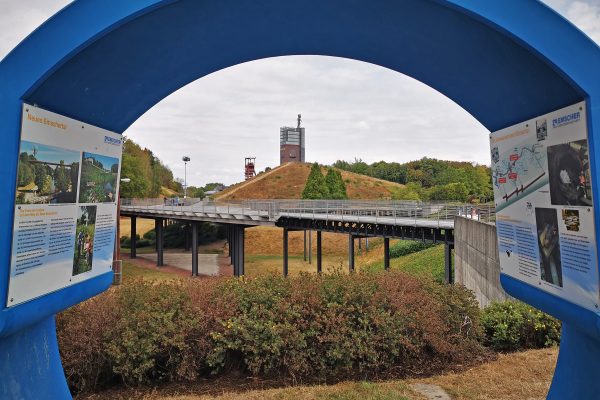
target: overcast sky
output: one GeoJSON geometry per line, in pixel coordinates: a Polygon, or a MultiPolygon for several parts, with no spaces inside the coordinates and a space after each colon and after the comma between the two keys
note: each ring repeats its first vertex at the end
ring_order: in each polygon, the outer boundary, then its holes
{"type": "MultiPolygon", "coordinates": [[[[297,113],[301,113],[306,131],[306,160],[329,164],[338,159],[352,160],[357,157],[369,162],[381,160],[404,162],[426,156],[441,159],[472,161],[489,165],[487,130],[464,110],[436,91],[406,76],[371,64],[339,58],[312,56],[295,56],[261,60],[234,66],[207,76],[183,88],[162,101],[144,115],[125,132],[127,136],[151,150],[172,169],[176,177],[183,177],[182,155],[190,156],[192,160],[188,169],[188,185],[199,185],[217,181],[229,184],[242,180],[244,157],[255,156],[258,170],[279,165],[279,126],[295,125],[297,113]],[[343,142],[337,139],[343,134],[351,140],[343,142]],[[177,137],[175,142],[166,137],[177,137]]],[[[0,0],[0,59],[4,56],[42,22],[70,2],[65,0],[0,0]]],[[[600,0],[545,0],[548,4],[574,23],[600,44],[600,0]]]]}

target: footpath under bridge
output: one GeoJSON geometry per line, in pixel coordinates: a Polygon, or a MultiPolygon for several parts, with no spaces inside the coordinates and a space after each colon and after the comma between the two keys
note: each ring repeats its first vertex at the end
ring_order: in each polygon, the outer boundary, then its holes
{"type": "MultiPolygon", "coordinates": [[[[454,217],[459,216],[490,222],[495,220],[494,207],[490,205],[480,205],[437,202],[395,201],[305,200],[279,200],[211,201],[189,198],[185,199],[121,199],[120,215],[131,217],[131,258],[136,258],[136,218],[155,219],[157,266],[164,266],[164,225],[169,221],[187,222],[190,227],[191,243],[198,243],[198,221],[226,225],[228,245],[235,276],[244,275],[244,228],[258,226],[275,226],[283,229],[283,274],[288,275],[288,231],[317,231],[316,251],[318,272],[322,271],[322,231],[349,235],[348,258],[350,271],[354,271],[354,243],[356,238],[384,237],[384,267],[389,269],[389,238],[421,241],[445,244],[445,259],[446,281],[452,282],[451,251],[454,244],[454,217]]],[[[198,255],[196,246],[192,246],[192,275],[198,275],[198,255]]]]}

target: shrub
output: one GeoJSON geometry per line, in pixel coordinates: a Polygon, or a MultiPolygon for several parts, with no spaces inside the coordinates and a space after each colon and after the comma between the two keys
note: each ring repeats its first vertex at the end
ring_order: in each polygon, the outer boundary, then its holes
{"type": "Polygon", "coordinates": [[[409,240],[401,240],[396,243],[390,246],[390,257],[395,258],[418,252],[434,246],[436,245],[433,243],[431,243],[409,240]]]}
{"type": "Polygon", "coordinates": [[[362,378],[386,375],[400,376],[435,372],[454,364],[471,362],[486,352],[479,344],[479,311],[471,293],[458,287],[446,286],[399,272],[372,273],[307,275],[291,278],[270,275],[252,279],[222,279],[157,282],[134,280],[64,312],[57,317],[60,349],[69,383],[74,391],[87,390],[119,381],[134,385],[170,381],[184,381],[231,371],[264,378],[278,377],[294,380],[324,380],[345,378],[350,375],[362,378]]]}
{"type": "Polygon", "coordinates": [[[484,309],[482,315],[482,323],[485,334],[485,344],[496,350],[505,351],[513,351],[522,349],[547,347],[557,345],[560,340],[560,331],[561,325],[560,321],[524,303],[517,301],[506,301],[501,303],[494,303],[484,309]]]}

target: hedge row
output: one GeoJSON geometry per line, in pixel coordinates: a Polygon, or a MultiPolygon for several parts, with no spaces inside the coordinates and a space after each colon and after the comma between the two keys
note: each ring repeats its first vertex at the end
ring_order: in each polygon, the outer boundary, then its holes
{"type": "Polygon", "coordinates": [[[61,355],[69,384],[74,391],[91,390],[118,382],[137,384],[193,380],[199,377],[239,371],[243,374],[268,378],[281,377],[293,380],[323,381],[351,376],[366,378],[386,375],[401,376],[436,372],[452,365],[468,363],[486,353],[481,341],[480,312],[471,293],[459,286],[446,286],[398,272],[373,274],[304,275],[287,279],[277,276],[264,276],[252,280],[224,279],[154,282],[139,280],[116,288],[61,313],[56,319],[61,355]]]}
{"type": "Polygon", "coordinates": [[[400,240],[390,246],[390,257],[395,258],[418,252],[432,247],[437,244],[432,243],[424,242],[409,240],[400,240]]]}
{"type": "Polygon", "coordinates": [[[507,301],[502,303],[494,303],[483,310],[481,319],[485,335],[484,344],[496,350],[503,351],[512,351],[531,348],[539,348],[553,346],[559,344],[561,325],[560,321],[524,303],[516,301],[507,301]]]}

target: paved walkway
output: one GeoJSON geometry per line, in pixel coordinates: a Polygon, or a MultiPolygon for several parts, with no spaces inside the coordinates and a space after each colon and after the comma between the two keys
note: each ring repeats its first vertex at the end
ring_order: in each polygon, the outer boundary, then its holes
{"type": "MultiPolygon", "coordinates": [[[[198,253],[199,263],[199,276],[233,276],[233,267],[231,266],[229,257],[221,253],[198,253]]],[[[160,267],[161,270],[187,276],[191,275],[192,256],[191,251],[175,250],[166,250],[163,255],[164,267],[160,267]]],[[[157,253],[138,253],[136,259],[131,259],[128,253],[123,253],[121,257],[139,266],[146,267],[156,267],[157,253]]],[[[212,249],[223,245],[219,242],[216,244],[199,246],[199,252],[203,249],[212,249]]]]}

